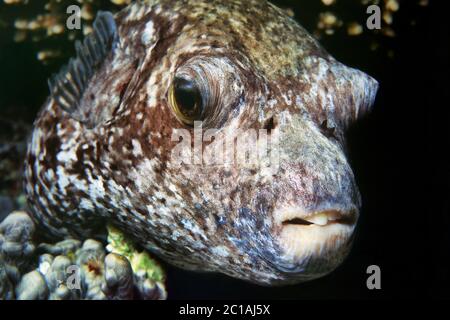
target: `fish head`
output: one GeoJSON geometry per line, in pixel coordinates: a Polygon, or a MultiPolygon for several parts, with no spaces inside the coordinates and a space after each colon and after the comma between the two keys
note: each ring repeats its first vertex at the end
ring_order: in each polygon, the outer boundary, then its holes
{"type": "Polygon", "coordinates": [[[164,159],[164,169],[160,173],[162,185],[168,187],[164,209],[173,224],[164,236],[174,250],[169,254],[162,248],[161,253],[185,268],[223,272],[232,276],[266,285],[275,285],[299,282],[317,278],[334,270],[343,260],[349,251],[361,204],[359,192],[345,152],[345,132],[349,125],[365,114],[373,103],[378,86],[376,81],[362,72],[348,67],[335,60],[301,27],[282,10],[264,1],[226,2],[220,1],[211,6],[201,2],[176,10],[176,19],[169,18],[175,35],[177,21],[181,21],[176,38],[162,33],[154,20],[150,20],[152,34],[145,37],[155,39],[148,48],[149,55],[158,51],[158,46],[166,46],[161,60],[152,72],[146,84],[150,113],[147,117],[150,121],[158,120],[152,132],[159,137],[153,144],[159,146],[158,159],[164,159]]]}

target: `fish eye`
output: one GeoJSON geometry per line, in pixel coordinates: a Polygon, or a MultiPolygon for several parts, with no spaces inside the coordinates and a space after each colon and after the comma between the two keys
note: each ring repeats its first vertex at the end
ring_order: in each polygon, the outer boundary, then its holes
{"type": "Polygon", "coordinates": [[[194,81],[178,77],[174,79],[174,80],[169,90],[169,102],[179,120],[188,125],[193,125],[195,121],[201,121],[204,114],[204,109],[202,96],[199,88],[194,81]]]}

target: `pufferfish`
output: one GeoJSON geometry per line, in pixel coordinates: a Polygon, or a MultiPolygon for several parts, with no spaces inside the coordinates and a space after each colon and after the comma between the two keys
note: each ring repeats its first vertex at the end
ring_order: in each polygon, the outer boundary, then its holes
{"type": "Polygon", "coordinates": [[[264,0],[149,0],[134,2],[114,16],[107,12],[98,12],[92,31],[82,42],[76,42],[76,56],[49,82],[51,94],[37,117],[29,144],[25,168],[25,190],[34,219],[52,236],[83,238],[99,235],[107,224],[113,225],[155,255],[176,266],[190,270],[216,272],[263,285],[283,285],[315,279],[331,272],[341,263],[349,252],[361,205],[360,195],[346,155],[345,133],[347,128],[370,110],[374,102],[378,86],[377,80],[360,71],[346,66],[331,57],[312,36],[283,10],[264,0]],[[276,151],[276,167],[261,162],[246,165],[235,159],[235,153],[243,149],[253,153],[261,145],[272,146],[276,151]],[[235,147],[229,162],[211,164],[204,161],[179,161],[174,152],[183,144],[188,149],[196,144],[201,149],[187,150],[185,160],[209,154],[214,160],[227,140],[235,147]],[[239,139],[247,131],[256,132],[259,140],[239,139]],[[207,130],[214,130],[213,137],[205,138],[207,130]]]}

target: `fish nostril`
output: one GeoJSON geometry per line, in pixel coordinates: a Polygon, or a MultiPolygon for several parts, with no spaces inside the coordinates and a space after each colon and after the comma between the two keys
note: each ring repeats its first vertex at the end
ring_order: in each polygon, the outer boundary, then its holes
{"type": "Polygon", "coordinates": [[[328,120],[324,120],[320,125],[320,129],[324,135],[328,138],[335,138],[336,140],[336,129],[333,125],[328,122],[328,120]]]}
{"type": "Polygon", "coordinates": [[[268,134],[272,133],[271,132],[275,127],[276,126],[275,121],[273,117],[270,117],[269,119],[265,121],[263,128],[263,129],[267,130],[268,134]]]}

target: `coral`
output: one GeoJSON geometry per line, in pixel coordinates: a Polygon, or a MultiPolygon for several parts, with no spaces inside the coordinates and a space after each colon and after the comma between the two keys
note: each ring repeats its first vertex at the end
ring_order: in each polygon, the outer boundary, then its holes
{"type": "Polygon", "coordinates": [[[13,298],[14,297],[13,286],[10,280],[6,271],[6,267],[3,260],[2,259],[0,255],[0,299],[4,299],[8,300],[13,298]]]}
{"type": "Polygon", "coordinates": [[[154,297],[160,296],[165,298],[167,294],[164,287],[165,276],[164,272],[157,262],[150,257],[148,253],[144,251],[140,252],[136,249],[131,241],[126,239],[126,237],[117,229],[112,226],[108,226],[108,240],[109,244],[106,249],[109,251],[121,255],[127,258],[130,263],[135,276],[135,281],[140,290],[138,291],[145,295],[141,298],[150,299],[154,299],[154,297]]]}
{"type": "Polygon", "coordinates": [[[44,276],[37,270],[34,270],[25,274],[20,281],[16,288],[15,292],[17,300],[44,300],[48,294],[48,290],[44,276]]]}
{"type": "Polygon", "coordinates": [[[36,248],[32,242],[32,236],[35,230],[34,224],[30,217],[25,212],[21,212],[12,212],[0,225],[0,256],[4,266],[6,274],[12,283],[18,283],[22,272],[26,269],[31,258],[36,248]]]}
{"type": "Polygon", "coordinates": [[[55,243],[34,243],[35,225],[26,212],[17,211],[9,214],[0,225],[0,299],[41,300],[65,300],[84,299],[91,300],[156,299],[165,299],[167,295],[164,284],[165,275],[161,267],[145,252],[138,252],[131,241],[116,229],[109,227],[107,252],[103,243],[93,239],[88,239],[83,242],[73,239],[68,239],[55,243]]]}
{"type": "Polygon", "coordinates": [[[113,253],[110,254],[105,257],[105,282],[102,288],[103,291],[109,299],[134,299],[133,276],[133,271],[131,266],[128,260],[123,256],[113,253]]]}

